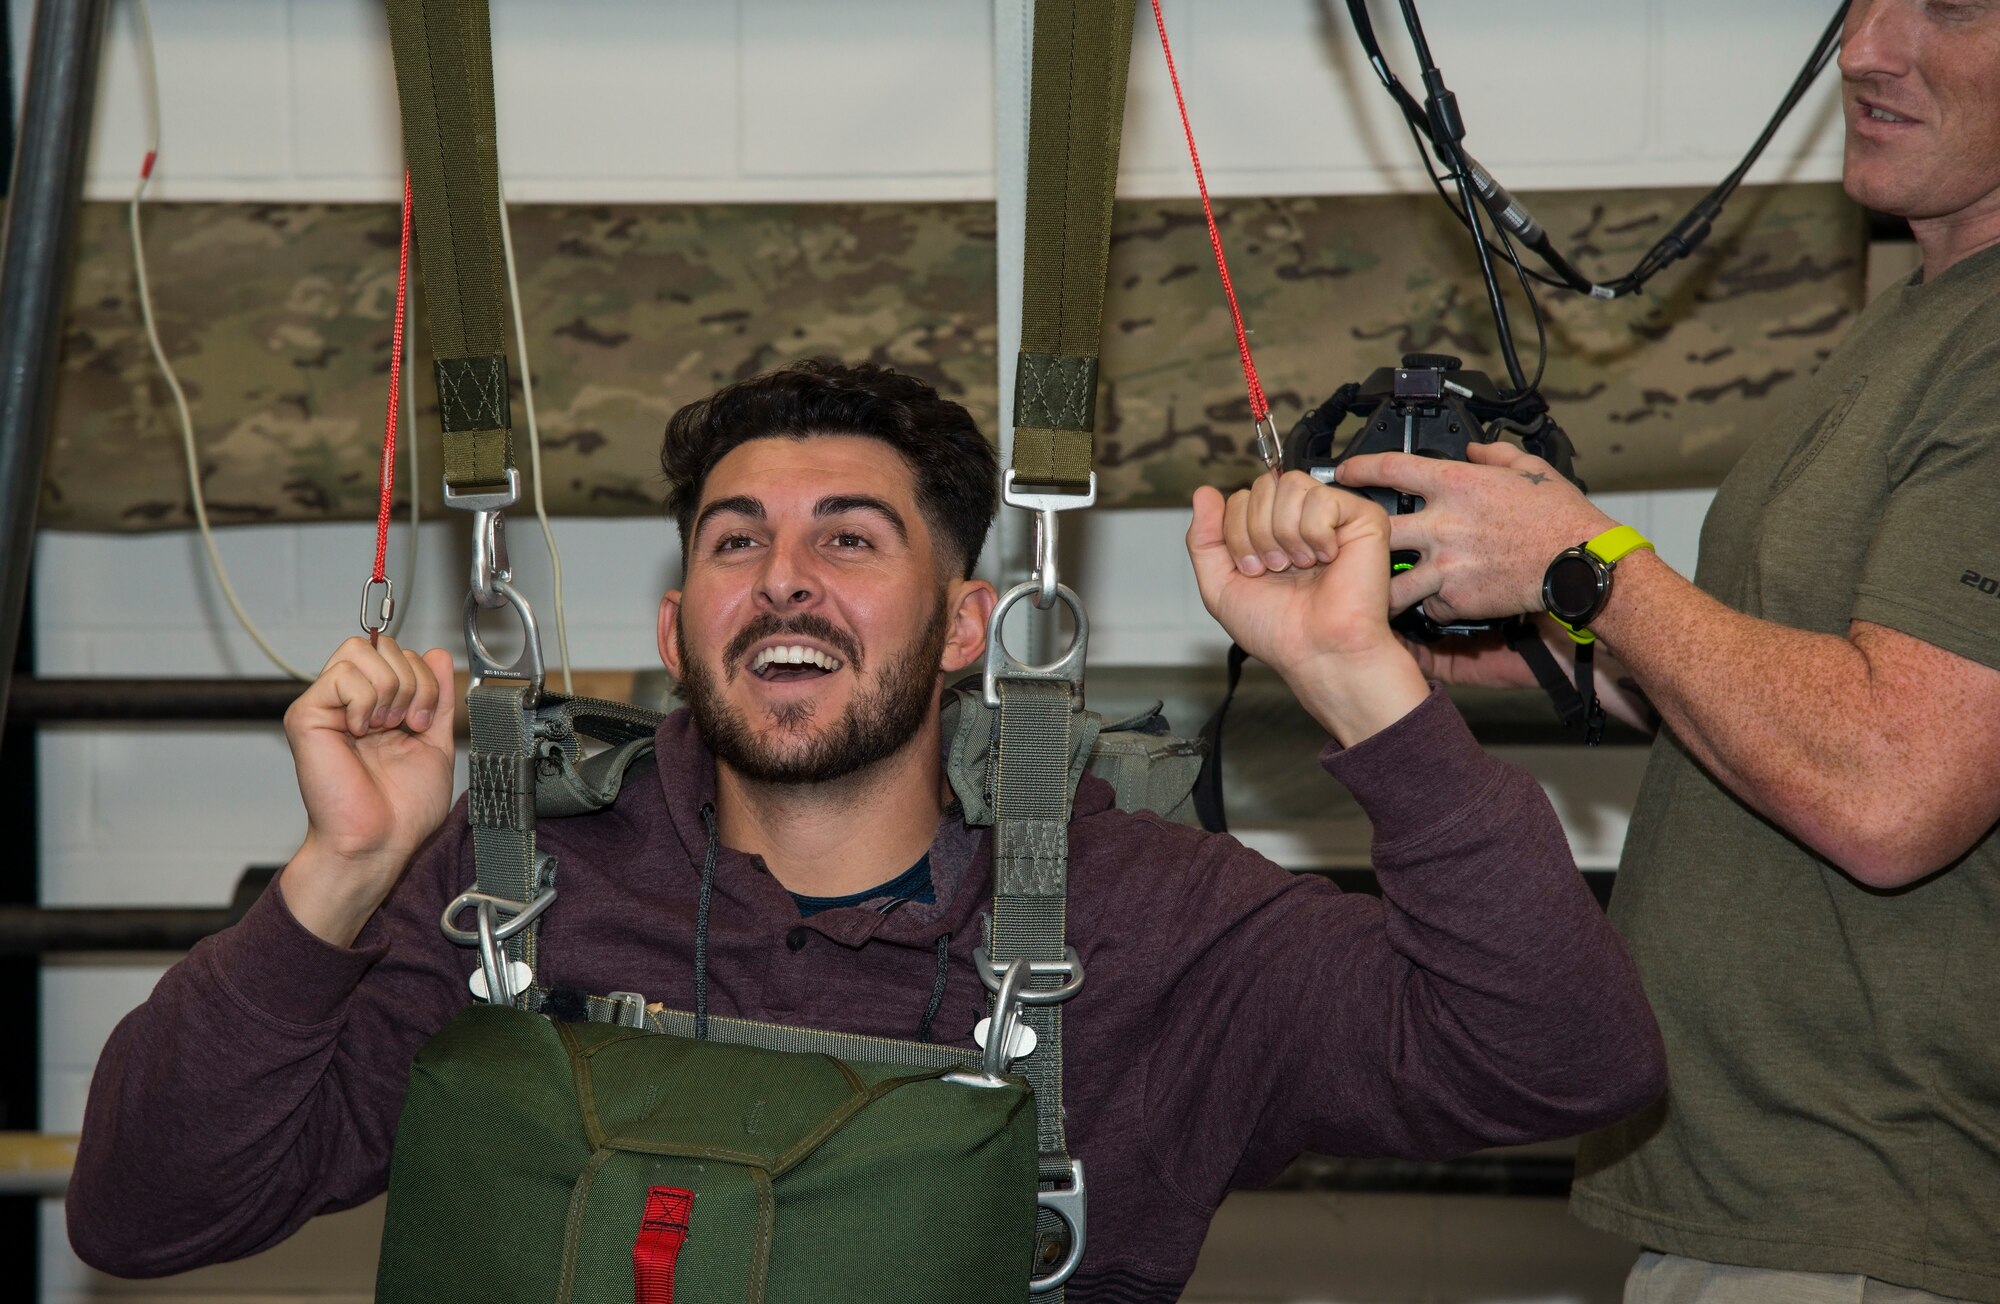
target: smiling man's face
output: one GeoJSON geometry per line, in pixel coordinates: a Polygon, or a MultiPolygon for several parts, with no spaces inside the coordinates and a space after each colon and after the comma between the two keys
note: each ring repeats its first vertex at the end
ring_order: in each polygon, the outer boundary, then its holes
{"type": "Polygon", "coordinates": [[[821,435],[751,439],[722,458],[705,479],[686,553],[684,588],[665,595],[660,622],[661,658],[679,681],[698,729],[721,763],[760,783],[823,783],[864,769],[912,744],[935,709],[943,676],[966,668],[983,649],[990,585],[955,578],[919,509],[910,467],[887,443],[865,436],[821,435]]]}
{"type": "Polygon", "coordinates": [[[1849,196],[1866,206],[1912,220],[1954,222],[1991,217],[2000,212],[2000,0],[1853,0],[1847,15],[1840,58],[1846,126],[1844,181],[1849,196]]]}

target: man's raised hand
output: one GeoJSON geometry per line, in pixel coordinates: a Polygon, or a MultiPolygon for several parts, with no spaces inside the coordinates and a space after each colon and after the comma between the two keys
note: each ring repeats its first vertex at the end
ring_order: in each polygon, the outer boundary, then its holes
{"type": "Polygon", "coordinates": [[[1260,476],[1254,485],[1225,499],[1212,487],[1196,490],[1187,544],[1205,607],[1241,647],[1281,673],[1306,708],[1344,744],[1350,745],[1398,719],[1426,696],[1423,674],[1388,625],[1388,516],[1364,497],[1322,484],[1302,471],[1280,477],[1260,476]]]}
{"type": "Polygon", "coordinates": [[[284,901],[303,925],[326,941],[346,946],[384,899],[419,846],[437,829],[450,809],[454,747],[451,656],[437,648],[420,657],[383,637],[377,647],[364,638],[350,638],[337,649],[317,678],[286,711],[285,727],[309,821],[305,843],[281,876],[284,901]]]}

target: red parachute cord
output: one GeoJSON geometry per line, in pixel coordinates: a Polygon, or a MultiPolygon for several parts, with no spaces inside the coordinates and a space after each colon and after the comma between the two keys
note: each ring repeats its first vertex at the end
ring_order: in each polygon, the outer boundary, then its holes
{"type": "Polygon", "coordinates": [[[1212,207],[1166,30],[1160,0],[1152,0],[1152,8],[1189,151],[1207,223],[1210,242],[1233,320],[1253,422],[1262,423],[1268,418],[1269,406],[1257,374],[1242,317],[1227,266],[1222,242],[1212,207]]]}
{"type": "Polygon", "coordinates": [[[380,469],[380,491],[373,570],[363,601],[362,623],[374,643],[391,616],[390,598],[386,596],[379,610],[379,624],[370,625],[367,595],[387,588],[386,561],[395,482],[396,450],[399,421],[400,387],[405,334],[412,213],[412,196],[409,178],[406,171],[401,216],[401,236],[385,427],[380,469]]]}

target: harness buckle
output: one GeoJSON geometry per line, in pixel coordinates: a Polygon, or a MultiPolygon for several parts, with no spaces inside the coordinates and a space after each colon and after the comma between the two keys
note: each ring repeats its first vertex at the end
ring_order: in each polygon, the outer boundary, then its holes
{"type": "Polygon", "coordinates": [[[641,1029],[646,1028],[646,999],[642,993],[630,991],[612,991],[605,997],[606,1001],[616,1008],[616,1014],[612,1022],[617,1026],[641,1029]]]}
{"type": "Polygon", "coordinates": [[[1021,662],[1006,649],[1002,630],[1005,615],[1018,600],[1038,594],[1038,580],[1029,580],[1011,588],[999,599],[990,618],[981,695],[986,706],[997,711],[1001,707],[999,683],[1002,679],[1066,682],[1077,687],[1071,698],[1072,710],[1083,710],[1084,664],[1088,638],[1088,618],[1082,602],[1068,586],[1056,585],[1055,596],[1069,609],[1075,626],[1070,646],[1056,660],[1041,664],[1021,662]]]}
{"type": "Polygon", "coordinates": [[[443,500],[446,506],[454,509],[481,512],[500,511],[515,504],[519,499],[520,479],[518,468],[508,467],[505,472],[505,489],[478,492],[458,490],[446,478],[443,487],[443,500]]]}
{"type": "MultiPolygon", "coordinates": [[[[1083,1161],[1072,1158],[1069,1162],[1068,1185],[1043,1188],[1037,1192],[1037,1209],[1047,1209],[1062,1221],[1068,1233],[1067,1252],[1046,1276],[1031,1277],[1029,1288],[1030,1294],[1042,1294],[1062,1286],[1075,1272],[1083,1256],[1086,1238],[1086,1194],[1083,1161]]],[[[1061,1242],[1049,1241],[1049,1250],[1059,1246],[1061,1242]]],[[[1038,1245],[1038,1252],[1045,1252],[1042,1246],[1038,1245]]]]}

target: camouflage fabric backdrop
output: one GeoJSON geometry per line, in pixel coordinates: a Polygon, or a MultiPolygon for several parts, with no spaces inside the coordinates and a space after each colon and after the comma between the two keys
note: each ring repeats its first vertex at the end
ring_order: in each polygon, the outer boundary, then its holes
{"type": "MultiPolygon", "coordinates": [[[[994,238],[990,204],[519,207],[514,226],[552,512],[595,515],[656,513],[658,434],[671,410],[727,381],[806,355],[875,360],[925,376],[994,429],[996,357],[994,238]]],[[[395,286],[397,215],[390,206],[158,205],[145,209],[155,312],[194,409],[205,495],[219,524],[372,517],[395,286]]],[[[1645,296],[1610,304],[1548,291],[1550,361],[1544,391],[1581,450],[1580,471],[1600,491],[1716,483],[1761,421],[1828,353],[1862,303],[1866,225],[1835,185],[1745,190],[1702,255],[1663,274],[1645,296]]],[[[1264,383],[1282,430],[1338,385],[1417,350],[1458,353],[1472,366],[1501,374],[1468,241],[1433,196],[1237,199],[1217,208],[1264,383]]],[[[1103,503],[1125,506],[1180,504],[1196,483],[1238,484],[1253,474],[1252,435],[1233,340],[1197,202],[1141,200],[1117,207],[1097,441],[1103,503]]],[[[51,528],[140,531],[192,522],[179,436],[140,326],[123,204],[89,204],[82,221],[41,522],[51,528]]],[[[1531,202],[1583,267],[1602,276],[1620,273],[1695,196],[1680,190],[1545,194],[1531,202]]],[[[420,330],[415,375],[427,506],[437,505],[435,403],[420,330]]],[[[1531,351],[1534,333],[1521,313],[1516,333],[1531,351]]]]}

